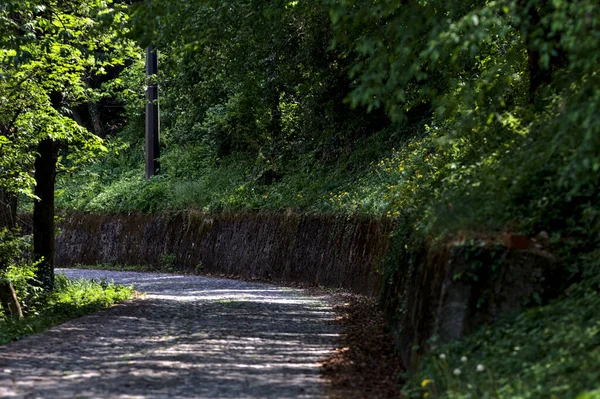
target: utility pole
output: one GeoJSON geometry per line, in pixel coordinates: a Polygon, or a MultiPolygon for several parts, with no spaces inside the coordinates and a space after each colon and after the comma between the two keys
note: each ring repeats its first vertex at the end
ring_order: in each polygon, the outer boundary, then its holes
{"type": "Polygon", "coordinates": [[[160,126],[158,98],[158,86],[155,77],[158,73],[158,63],[157,50],[151,45],[146,48],[146,71],[147,79],[146,102],[146,130],[145,134],[146,142],[146,180],[158,174],[160,168],[159,161],[160,154],[159,143],[160,126]]]}

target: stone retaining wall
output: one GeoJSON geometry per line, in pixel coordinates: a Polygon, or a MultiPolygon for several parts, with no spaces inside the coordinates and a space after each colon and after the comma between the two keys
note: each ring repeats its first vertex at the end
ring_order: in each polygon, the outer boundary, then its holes
{"type": "Polygon", "coordinates": [[[556,296],[565,281],[555,258],[540,248],[511,248],[493,240],[487,242],[475,241],[450,242],[433,247],[411,248],[391,240],[392,225],[390,220],[356,216],[248,213],[226,214],[210,214],[189,212],[156,215],[140,214],[115,215],[69,214],[60,223],[61,231],[56,240],[56,266],[72,266],[78,264],[162,265],[167,257],[177,270],[193,272],[199,269],[212,274],[227,275],[347,289],[357,293],[380,297],[405,367],[413,370],[424,354],[431,349],[430,337],[437,336],[437,343],[444,343],[469,333],[483,324],[494,322],[503,314],[519,311],[528,301],[545,301],[556,296]],[[400,256],[388,254],[391,245],[399,250],[400,256]],[[390,271],[383,277],[384,261],[390,271]]]}
{"type": "Polygon", "coordinates": [[[439,244],[434,247],[413,249],[410,259],[403,258],[394,276],[389,278],[390,283],[385,285],[381,300],[395,338],[397,348],[406,369],[415,369],[425,354],[435,345],[443,344],[467,335],[483,325],[493,323],[509,313],[517,313],[525,306],[547,303],[563,290],[567,281],[564,271],[555,257],[542,249],[534,248],[521,249],[509,248],[496,241],[463,241],[439,244]],[[435,343],[430,339],[435,336],[435,343]]]}
{"type": "Polygon", "coordinates": [[[71,213],[60,222],[61,231],[56,240],[56,266],[72,266],[78,264],[143,264],[160,266],[168,256],[172,258],[177,269],[184,271],[195,271],[198,265],[207,273],[228,275],[345,288],[357,293],[377,296],[381,283],[381,266],[389,244],[390,222],[384,219],[353,216],[279,214],[211,214],[197,213],[106,215],[71,213]]]}

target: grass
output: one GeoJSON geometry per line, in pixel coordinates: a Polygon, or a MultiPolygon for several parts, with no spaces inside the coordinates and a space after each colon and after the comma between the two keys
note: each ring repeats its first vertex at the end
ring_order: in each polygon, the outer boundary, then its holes
{"type": "Polygon", "coordinates": [[[185,272],[177,269],[175,265],[169,264],[164,264],[160,266],[146,265],[134,265],[112,264],[103,264],[87,265],[77,264],[71,267],[78,269],[95,270],[108,270],[113,271],[136,272],[143,272],[166,273],[173,273],[184,274],[185,272]]]}
{"type": "Polygon", "coordinates": [[[135,292],[132,287],[121,286],[104,280],[100,281],[82,279],[78,280],[70,280],[61,275],[56,275],[56,290],[48,297],[44,304],[31,310],[24,319],[19,320],[5,319],[0,319],[0,345],[17,340],[26,335],[37,333],[69,320],[89,314],[109,307],[117,303],[131,298],[135,292]]]}
{"type": "MultiPolygon", "coordinates": [[[[400,173],[390,174],[391,164],[397,161],[397,155],[387,148],[379,157],[367,152],[372,146],[357,146],[357,153],[342,154],[337,163],[320,163],[309,154],[290,160],[277,171],[282,175],[268,183],[263,180],[264,166],[259,166],[253,156],[237,154],[219,159],[218,165],[214,159],[201,168],[191,168],[183,174],[180,169],[187,168],[185,158],[175,158],[172,154],[180,154],[180,149],[176,147],[164,150],[161,174],[148,181],[145,180],[142,159],[129,160],[126,153],[119,155],[125,164],[110,170],[102,163],[87,166],[68,178],[59,177],[56,204],[59,209],[100,213],[113,212],[154,212],[195,209],[211,212],[261,210],[279,211],[289,209],[317,212],[361,213],[378,215],[385,214],[391,204],[385,194],[399,183],[400,173]]],[[[31,207],[25,199],[20,205],[24,212],[31,207]]]]}
{"type": "Polygon", "coordinates": [[[155,267],[147,265],[132,265],[110,264],[101,264],[89,265],[75,264],[72,268],[80,269],[93,270],[103,270],[118,271],[141,272],[156,272],[161,271],[155,267]]]}
{"type": "Polygon", "coordinates": [[[530,309],[513,318],[482,329],[474,334],[454,343],[439,348],[424,362],[419,370],[406,385],[404,391],[408,398],[451,399],[484,398],[539,399],[600,399],[600,307],[600,296],[596,290],[576,287],[578,292],[545,306],[530,309]]]}
{"type": "MultiPolygon", "coordinates": [[[[191,272],[178,269],[175,263],[174,255],[170,254],[161,256],[161,266],[139,264],[135,265],[119,264],[112,263],[108,264],[101,264],[89,265],[77,264],[72,267],[78,269],[99,270],[121,271],[132,272],[144,272],[165,273],[188,274],[191,272]]],[[[205,274],[204,265],[200,262],[194,269],[196,275],[201,275],[205,274]]]]}

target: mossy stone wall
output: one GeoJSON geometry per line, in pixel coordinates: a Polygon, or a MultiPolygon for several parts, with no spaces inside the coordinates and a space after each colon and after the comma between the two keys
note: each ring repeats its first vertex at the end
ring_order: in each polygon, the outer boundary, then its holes
{"type": "Polygon", "coordinates": [[[262,213],[212,214],[192,212],[153,215],[145,214],[120,214],[104,215],[75,213],[67,214],[60,224],[61,231],[56,240],[56,265],[71,266],[78,264],[120,264],[131,265],[142,264],[160,266],[164,254],[174,258],[174,266],[181,271],[194,272],[199,264],[206,273],[300,283],[347,289],[357,293],[377,295],[380,289],[382,263],[388,247],[391,225],[389,220],[357,216],[262,213]]]}
{"type": "Polygon", "coordinates": [[[493,241],[475,241],[451,242],[430,247],[406,248],[398,242],[392,242],[392,224],[389,219],[358,216],[262,213],[211,214],[195,212],[157,214],[118,214],[106,215],[70,213],[60,223],[61,231],[56,240],[56,265],[63,266],[86,264],[161,265],[167,256],[177,270],[194,273],[198,268],[210,274],[299,283],[306,285],[342,288],[358,293],[379,297],[386,313],[405,367],[413,370],[422,358],[436,343],[444,343],[468,334],[483,324],[493,322],[505,314],[518,311],[530,301],[546,301],[556,296],[565,280],[558,263],[552,255],[541,249],[513,249],[493,241]],[[404,248],[400,257],[393,256],[392,246],[404,248]],[[387,263],[387,274],[382,271],[387,263]]]}

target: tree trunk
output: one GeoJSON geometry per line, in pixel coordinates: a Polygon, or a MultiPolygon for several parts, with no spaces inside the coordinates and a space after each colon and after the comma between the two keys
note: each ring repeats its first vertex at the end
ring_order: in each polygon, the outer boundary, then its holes
{"type": "Polygon", "coordinates": [[[535,103],[536,92],[542,85],[548,81],[550,77],[548,71],[544,70],[540,64],[540,60],[541,56],[539,51],[533,46],[532,42],[531,33],[536,29],[540,22],[540,17],[535,5],[529,5],[528,13],[529,23],[527,38],[528,70],[530,79],[529,90],[529,101],[531,104],[535,103]]]}
{"type": "Polygon", "coordinates": [[[271,113],[271,119],[269,125],[269,132],[274,142],[280,141],[282,134],[282,114],[280,106],[280,93],[275,86],[271,91],[268,96],[271,113]]]}
{"type": "Polygon", "coordinates": [[[54,286],[54,257],[55,247],[54,204],[54,196],[57,160],[58,156],[58,145],[51,139],[43,139],[38,146],[38,156],[35,162],[35,179],[36,183],[35,194],[40,199],[34,203],[33,222],[33,250],[34,260],[38,260],[43,259],[39,265],[36,277],[40,282],[42,287],[48,292],[52,290],[54,286]]]}
{"type": "MultiPolygon", "coordinates": [[[[560,62],[561,56],[553,55],[550,60],[550,65],[545,67],[541,66],[541,57],[540,46],[535,44],[536,40],[545,37],[541,24],[542,18],[540,14],[540,9],[543,14],[547,5],[547,1],[520,0],[518,4],[521,8],[523,22],[522,27],[523,37],[527,51],[528,61],[529,85],[529,103],[533,105],[536,101],[538,89],[550,83],[552,78],[552,67],[557,66],[560,62]]],[[[560,53],[560,49],[556,48],[560,39],[555,37],[553,44],[556,50],[560,53]]]]}
{"type": "MultiPolygon", "coordinates": [[[[11,282],[0,280],[0,303],[5,313],[6,314],[14,318],[22,318],[23,314],[17,296],[11,282]]],[[[5,190],[0,190],[0,230],[5,228],[10,229],[14,228],[16,224],[16,212],[17,200],[15,195],[7,193],[5,190]]],[[[3,271],[8,266],[0,260],[0,271],[3,271]]]]}
{"type": "Polygon", "coordinates": [[[17,198],[15,195],[7,193],[4,189],[0,189],[0,229],[4,228],[13,229],[16,225],[16,220],[17,198]]]}
{"type": "Polygon", "coordinates": [[[282,112],[280,106],[280,93],[278,85],[274,82],[268,83],[266,99],[270,109],[271,117],[267,127],[271,139],[270,141],[269,150],[266,154],[271,164],[270,167],[277,171],[280,166],[277,161],[277,155],[280,150],[279,146],[281,145],[283,133],[282,120],[282,112]]]}
{"type": "Polygon", "coordinates": [[[11,317],[20,319],[23,318],[23,313],[13,286],[10,282],[2,281],[4,282],[0,282],[0,302],[5,313],[11,317]]]}
{"type": "Polygon", "coordinates": [[[99,108],[98,103],[94,102],[89,102],[88,105],[89,112],[91,119],[93,127],[94,134],[99,137],[106,137],[106,133],[102,122],[99,108]]]}

